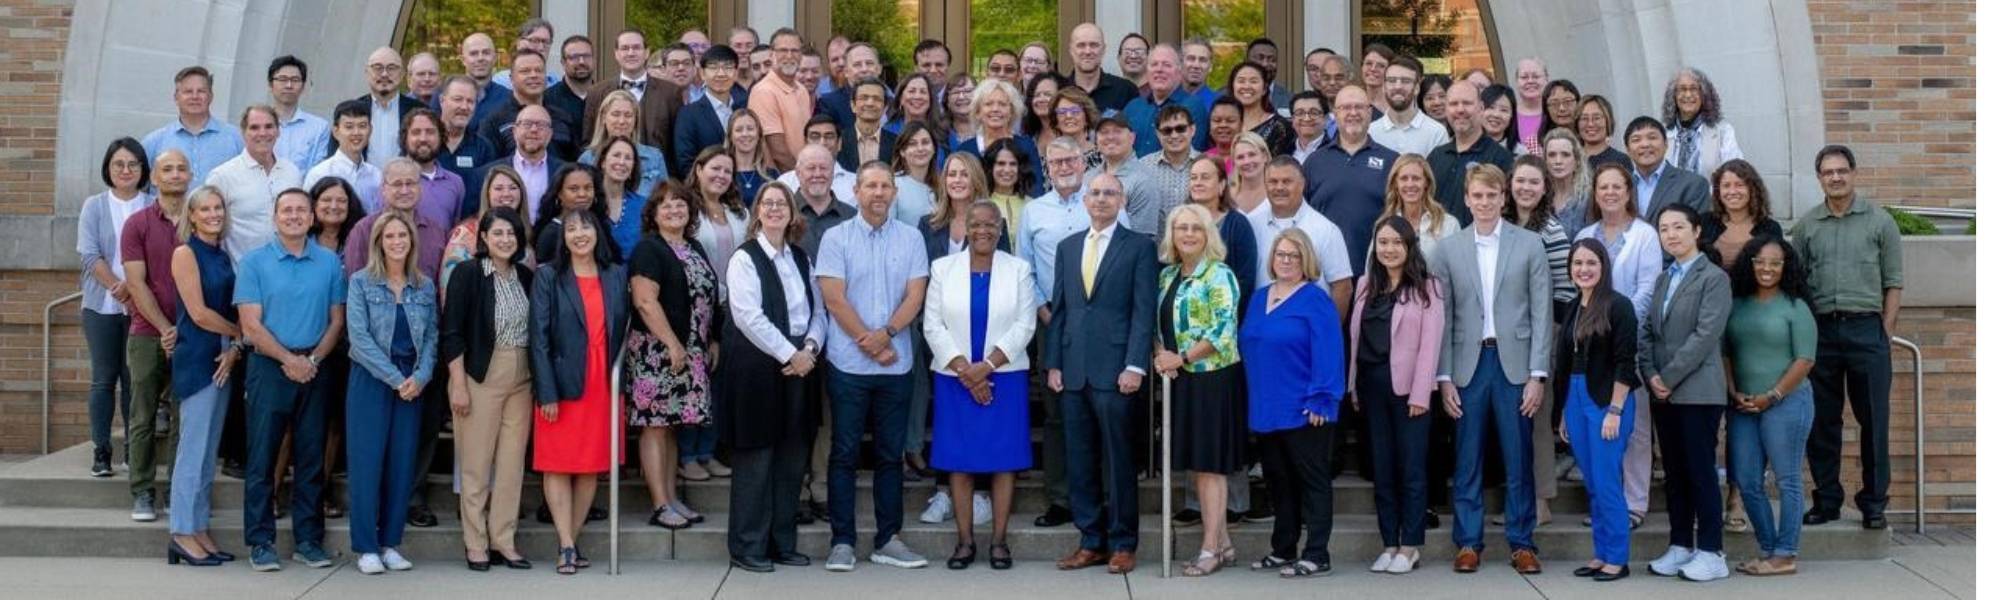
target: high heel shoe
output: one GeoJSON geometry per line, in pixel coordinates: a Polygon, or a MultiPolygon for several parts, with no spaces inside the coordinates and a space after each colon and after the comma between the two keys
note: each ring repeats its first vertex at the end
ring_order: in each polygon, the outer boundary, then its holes
{"type": "Polygon", "coordinates": [[[224,561],[212,554],[207,556],[197,558],[182,548],[176,543],[170,539],[167,545],[167,561],[171,566],[185,562],[191,566],[205,567],[221,565],[224,561]]]}
{"type": "Polygon", "coordinates": [[[520,559],[513,559],[507,558],[505,554],[496,550],[488,550],[488,558],[490,563],[501,564],[510,569],[521,570],[532,569],[532,564],[524,557],[520,559]]]}
{"type": "Polygon", "coordinates": [[[947,568],[950,570],[963,570],[969,567],[972,562],[976,559],[976,550],[974,545],[969,543],[964,543],[958,545],[953,554],[947,561],[947,568]]]}

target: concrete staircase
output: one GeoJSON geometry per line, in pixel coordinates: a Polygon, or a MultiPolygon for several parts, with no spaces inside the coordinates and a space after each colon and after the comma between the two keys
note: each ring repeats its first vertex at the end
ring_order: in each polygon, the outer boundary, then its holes
{"type": "MultiPolygon", "coordinates": [[[[89,448],[81,445],[40,458],[0,468],[0,541],[0,556],[159,557],[167,537],[165,508],[155,523],[137,523],[129,519],[130,500],[124,471],[105,479],[88,477],[89,448]]],[[[675,532],[645,524],[649,503],[642,482],[628,477],[621,487],[621,548],[626,560],[726,560],[727,479],[685,484],[685,501],[707,514],[706,522],[675,532]]],[[[1331,546],[1337,562],[1365,562],[1381,551],[1373,510],[1373,485],[1349,474],[1335,481],[1335,518],[1331,546]]],[[[1037,471],[1020,479],[1008,539],[1017,559],[1049,562],[1068,552],[1077,540],[1073,527],[1037,528],[1031,522],[1044,505],[1045,489],[1037,471]]],[[[1590,557],[1591,531],[1580,523],[1586,500],[1581,485],[1564,481],[1554,504],[1555,522],[1537,528],[1535,539],[1551,568],[1590,557]]],[[[1892,542],[1888,530],[1863,530],[1856,514],[1834,523],[1805,529],[1801,554],[1818,559],[1879,559],[1892,542]]],[[[455,561],[462,555],[461,535],[449,476],[433,475],[428,497],[441,522],[436,528],[408,528],[402,550],[412,558],[455,561]]],[[[903,537],[913,548],[939,562],[950,553],[956,539],[952,523],[923,524],[916,517],[933,490],[929,481],[906,483],[902,497],[906,516],[903,537]]],[[[219,475],[214,487],[212,532],[227,550],[242,550],[242,481],[219,475]]],[[[542,502],[538,477],[530,476],[523,494],[527,514],[517,535],[517,546],[533,560],[550,560],[557,545],[553,527],[534,521],[531,510],[542,502]]],[[[1157,560],[1161,530],[1158,480],[1141,482],[1141,561],[1157,560]]],[[[1656,487],[1653,512],[1633,537],[1634,556],[1650,556],[1668,544],[1664,494],[1656,487]]],[[[1249,560],[1268,550],[1269,524],[1245,524],[1231,529],[1234,542],[1249,560]]],[[[865,472],[858,483],[857,515],[864,553],[874,530],[872,487],[865,472]]],[[[1434,561],[1446,561],[1455,549],[1450,542],[1451,515],[1443,515],[1443,526],[1428,533],[1424,553],[1434,561]]],[[[587,556],[609,558],[607,525],[596,521],[585,528],[580,547],[587,556]]],[[[818,558],[828,549],[830,530],[824,522],[801,527],[801,551],[818,558]]],[[[1199,529],[1175,526],[1177,558],[1189,558],[1199,547],[1199,529]]],[[[1726,551],[1733,556],[1755,555],[1755,539],[1748,533],[1725,535],[1726,551]]],[[[347,520],[328,520],[327,548],[347,553],[347,520]]],[[[1504,534],[1500,527],[1487,526],[1488,562],[1504,563],[1504,534]]],[[[281,551],[290,549],[290,520],[279,520],[281,551]]],[[[1488,491],[1489,515],[1500,506],[1497,494],[1488,491]]],[[[160,498],[166,498],[166,468],[161,468],[160,498]]],[[[979,544],[986,544],[988,527],[976,528],[979,544]]],[[[345,494],[345,484],[337,480],[331,493],[345,494]]]]}

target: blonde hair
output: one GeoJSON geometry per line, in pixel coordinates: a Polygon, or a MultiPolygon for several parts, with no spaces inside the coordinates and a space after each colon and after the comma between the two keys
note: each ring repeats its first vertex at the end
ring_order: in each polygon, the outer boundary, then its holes
{"type": "Polygon", "coordinates": [[[976,121],[980,103],[991,94],[1000,93],[1009,101],[1013,117],[1010,123],[1010,130],[1018,130],[1025,110],[1025,104],[1021,91],[1011,83],[995,78],[988,78],[977,85],[972,93],[974,115],[976,121]]]}
{"type": "Polygon", "coordinates": [[[390,223],[401,223],[410,234],[410,247],[402,265],[403,275],[406,281],[413,285],[425,280],[417,265],[417,232],[413,221],[408,217],[394,211],[385,211],[380,213],[370,229],[368,240],[368,260],[365,268],[370,277],[379,280],[387,280],[390,274],[388,270],[388,261],[381,239],[390,223]]]}
{"type": "Polygon", "coordinates": [[[1584,154],[1583,145],[1579,137],[1570,128],[1556,127],[1546,133],[1541,143],[1543,154],[1546,160],[1548,146],[1553,142],[1560,140],[1568,143],[1574,156],[1570,184],[1567,190],[1555,189],[1555,177],[1553,171],[1549,173],[1551,198],[1557,194],[1567,194],[1567,200],[1574,200],[1578,199],[1589,200],[1591,196],[1593,178],[1589,173],[1588,157],[1584,154]]]}
{"type": "Polygon", "coordinates": [[[526,189],[522,178],[518,171],[514,170],[511,165],[501,164],[489,170],[479,192],[480,200],[478,213],[470,218],[475,222],[482,218],[492,210],[491,199],[491,189],[494,182],[503,177],[512,181],[521,197],[518,205],[515,209],[516,213],[525,216],[528,201],[526,189]]]}
{"type": "Polygon", "coordinates": [[[615,135],[607,132],[607,120],[605,116],[614,102],[626,102],[631,106],[634,118],[633,132],[628,136],[634,139],[639,138],[640,124],[640,100],[634,95],[625,89],[616,89],[606,94],[600,102],[588,148],[598,150],[597,157],[600,162],[604,159],[602,150],[606,142],[615,135]]]}
{"type": "MultiPolygon", "coordinates": [[[[1426,159],[1422,156],[1413,153],[1403,155],[1397,158],[1389,172],[1383,212],[1374,223],[1378,225],[1392,216],[1401,216],[1403,201],[1397,189],[1396,179],[1405,167],[1413,167],[1419,169],[1426,181],[1422,195],[1424,215],[1429,221],[1427,233],[1434,238],[1442,235],[1444,222],[1449,216],[1444,207],[1435,199],[1436,181],[1426,159]]],[[[1412,228],[1417,228],[1418,222],[1411,221],[1412,228]]]]}
{"type": "Polygon", "coordinates": [[[1257,150],[1265,156],[1267,162],[1264,166],[1268,168],[1272,153],[1268,144],[1261,135],[1246,130],[1235,138],[1229,151],[1230,156],[1223,157],[1228,161],[1226,164],[1231,167],[1228,174],[1228,182],[1230,189],[1241,187],[1241,178],[1239,170],[1235,169],[1233,154],[1238,149],[1247,146],[1257,150]]]}
{"type": "Polygon", "coordinates": [[[1167,216],[1165,229],[1161,233],[1158,245],[1158,260],[1169,267],[1183,265],[1183,260],[1174,242],[1173,229],[1176,223],[1184,218],[1193,218],[1204,231],[1204,245],[1197,262],[1204,261],[1222,261],[1226,259],[1226,249],[1212,215],[1208,208],[1197,204],[1187,203],[1174,208],[1167,216]]]}
{"type": "Polygon", "coordinates": [[[225,214],[221,225],[222,229],[218,234],[218,242],[227,238],[230,221],[228,217],[228,206],[226,197],[219,187],[212,185],[202,185],[189,192],[183,201],[175,235],[184,243],[192,239],[195,234],[194,211],[202,199],[211,195],[217,198],[225,214]]]}
{"type": "Polygon", "coordinates": [[[1318,258],[1310,237],[1299,228],[1293,227],[1281,231],[1271,247],[1270,255],[1266,257],[1267,273],[1274,281],[1279,278],[1275,269],[1277,252],[1281,244],[1289,241],[1299,249],[1303,282],[1311,283],[1319,280],[1321,276],[1318,258]]]}
{"type": "Polygon", "coordinates": [[[929,220],[932,228],[946,228],[957,217],[956,212],[948,195],[947,186],[944,182],[944,172],[948,170],[954,162],[960,162],[967,171],[970,179],[971,195],[968,205],[987,199],[990,195],[990,190],[983,170],[981,161],[970,152],[960,151],[949,155],[944,164],[944,169],[940,169],[936,176],[938,184],[934,189],[934,208],[929,220]]]}

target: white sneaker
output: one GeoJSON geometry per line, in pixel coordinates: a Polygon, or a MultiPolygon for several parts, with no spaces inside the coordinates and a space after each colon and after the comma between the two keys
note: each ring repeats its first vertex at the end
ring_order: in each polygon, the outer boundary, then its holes
{"type": "Polygon", "coordinates": [[[1729,577],[1730,571],[1725,560],[1720,554],[1706,551],[1697,551],[1689,562],[1681,568],[1679,575],[1682,579],[1697,582],[1705,582],[1717,580],[1729,577]]]}
{"type": "Polygon", "coordinates": [[[921,522],[934,524],[944,522],[952,517],[952,503],[950,497],[943,491],[938,491],[931,497],[925,510],[921,513],[919,518],[921,522]]]}
{"type": "Polygon", "coordinates": [[[1380,573],[1386,572],[1397,555],[1396,551],[1386,550],[1372,563],[1369,569],[1371,572],[1380,573]]]}
{"type": "Polygon", "coordinates": [[[381,557],[381,561],[388,569],[396,571],[406,571],[413,568],[413,564],[398,553],[396,549],[392,548],[384,548],[381,557]]]}
{"type": "Polygon", "coordinates": [[[385,569],[381,555],[373,553],[360,554],[356,564],[358,570],[362,573],[368,575],[378,575],[384,573],[385,569]]]}
{"type": "Polygon", "coordinates": [[[992,501],[989,495],[981,493],[975,493],[973,497],[973,506],[974,524],[978,526],[983,526],[991,523],[993,516],[993,510],[992,501]]]}
{"type": "Polygon", "coordinates": [[[1409,555],[1397,554],[1393,559],[1387,570],[1387,573],[1394,574],[1406,574],[1414,570],[1420,563],[1420,551],[1412,551],[1409,555]]]}
{"type": "Polygon", "coordinates": [[[1663,555],[1649,563],[1648,570],[1655,575],[1670,577],[1678,576],[1683,568],[1695,557],[1695,552],[1689,548],[1675,545],[1670,547],[1663,555]]]}

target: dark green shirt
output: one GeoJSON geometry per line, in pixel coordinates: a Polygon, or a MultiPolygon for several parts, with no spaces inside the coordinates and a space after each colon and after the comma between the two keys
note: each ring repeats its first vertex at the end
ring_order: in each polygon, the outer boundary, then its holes
{"type": "Polygon", "coordinates": [[[1888,212],[1857,196],[1846,215],[1832,215],[1824,204],[1812,208],[1792,227],[1792,238],[1807,270],[1808,291],[1818,313],[1843,312],[1879,312],[1883,310],[1884,289],[1903,288],[1902,251],[1898,227],[1888,212]]]}

